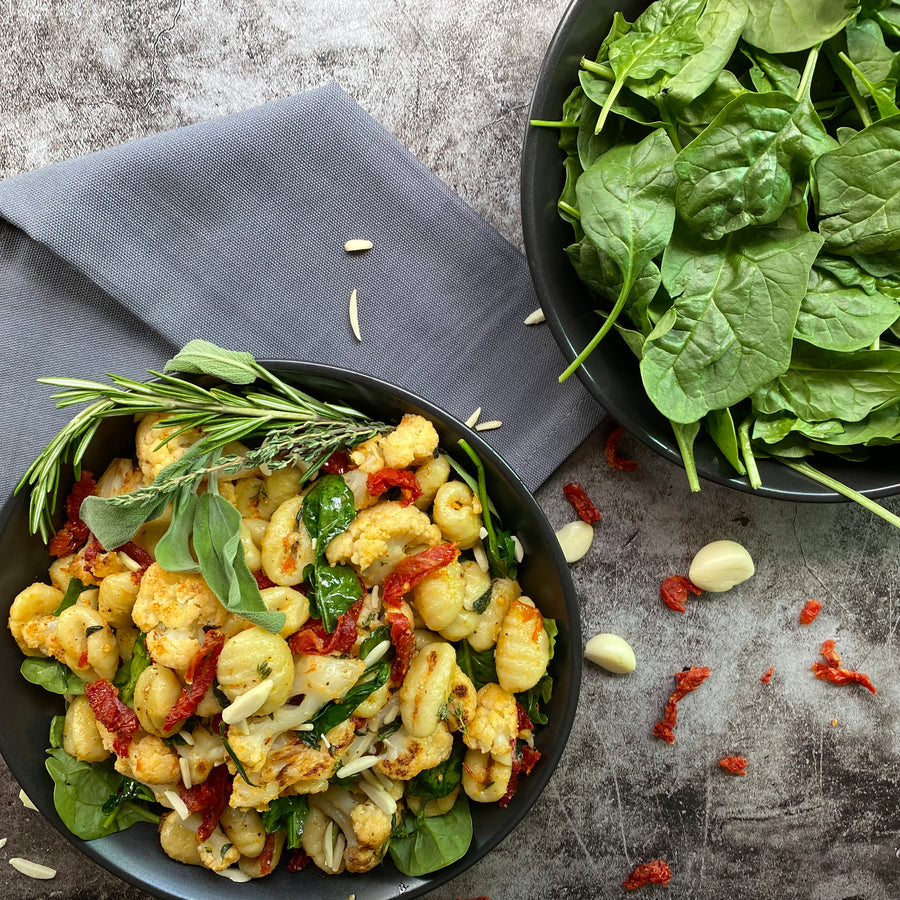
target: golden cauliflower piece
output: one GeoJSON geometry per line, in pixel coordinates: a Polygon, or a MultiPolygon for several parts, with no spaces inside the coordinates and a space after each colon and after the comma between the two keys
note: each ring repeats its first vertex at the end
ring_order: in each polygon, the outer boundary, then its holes
{"type": "Polygon", "coordinates": [[[312,748],[295,735],[285,743],[269,751],[259,778],[259,784],[278,783],[283,794],[289,786],[292,793],[312,793],[327,789],[327,780],[333,776],[338,766],[339,754],[355,740],[353,721],[347,720],[332,728],[325,736],[328,742],[322,741],[312,748]]]}
{"type": "Polygon", "coordinates": [[[360,512],[347,530],[333,539],[325,551],[330,565],[350,563],[356,567],[367,586],[379,584],[402,559],[435,545],[441,541],[441,531],[431,520],[428,515],[412,506],[402,507],[399,501],[386,501],[360,512]]]}
{"type": "Polygon", "coordinates": [[[162,413],[154,413],[143,416],[136,430],[136,453],[145,484],[151,484],[159,472],[166,466],[181,458],[188,449],[200,439],[202,432],[199,428],[192,428],[179,434],[161,447],[157,446],[181,427],[175,426],[156,428],[155,424],[166,416],[162,413]]]}
{"type": "Polygon", "coordinates": [[[386,435],[371,439],[357,446],[350,454],[353,464],[366,474],[373,473],[384,467],[404,469],[414,466],[420,466],[431,460],[437,448],[439,439],[433,424],[422,416],[407,414],[402,419],[395,430],[386,435]]]}
{"type": "Polygon", "coordinates": [[[499,762],[509,764],[511,757],[511,751],[518,733],[518,716],[515,696],[494,683],[490,683],[483,686],[477,693],[477,704],[475,713],[463,735],[463,741],[470,748],[489,754],[499,762]]]}
{"type": "Polygon", "coordinates": [[[409,780],[423,771],[439,764],[449,757],[453,746],[453,738],[446,724],[441,721],[435,731],[426,738],[414,738],[403,726],[385,740],[386,753],[373,768],[394,780],[409,780]]]}
{"type": "Polygon", "coordinates": [[[110,463],[97,483],[95,495],[104,498],[109,498],[132,492],[145,485],[140,468],[132,463],[131,459],[115,458],[110,463]]]}
{"type": "MultiPolygon", "coordinates": [[[[157,736],[141,732],[132,738],[127,756],[117,758],[115,764],[116,770],[126,776],[148,785],[166,785],[180,782],[181,776],[178,753],[157,736]]],[[[98,731],[104,728],[98,722],[98,731]]]]}
{"type": "Polygon", "coordinates": [[[180,672],[184,672],[203,642],[203,626],[222,626],[228,614],[200,574],[188,573],[169,573],[154,562],[145,572],[133,609],[133,618],[139,629],[147,634],[147,648],[154,661],[180,672]]]}

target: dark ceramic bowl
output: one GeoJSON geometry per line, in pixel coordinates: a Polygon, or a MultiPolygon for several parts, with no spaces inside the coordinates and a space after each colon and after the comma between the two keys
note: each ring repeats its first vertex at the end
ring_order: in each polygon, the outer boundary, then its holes
{"type": "MultiPolygon", "coordinates": [[[[418,897],[463,872],[482,858],[516,827],[539,797],[561,758],[574,718],[579,693],[581,664],[581,637],[576,593],[567,566],[553,531],[536,502],[511,469],[479,436],[428,402],[378,379],[323,365],[278,361],[265,364],[320,399],[344,401],[377,419],[396,422],[405,413],[421,413],[435,424],[445,449],[464,436],[480,456],[486,468],[489,492],[505,525],[519,536],[526,554],[518,576],[525,591],[547,616],[557,619],[559,634],[550,668],[555,689],[547,710],[549,724],[537,730],[536,745],[543,756],[531,775],[520,781],[518,792],[505,810],[494,804],[471,804],[475,836],[467,856],[446,868],[424,877],[407,877],[398,872],[389,859],[368,874],[327,876],[312,866],[292,875],[283,866],[260,882],[237,886],[209,871],[175,862],[162,853],[154,826],[144,822],[115,835],[86,843],[72,836],[57,817],[52,800],[52,782],[44,767],[50,717],[63,712],[62,700],[25,681],[18,672],[23,656],[6,628],[0,640],[0,677],[7,707],[14,710],[0,731],[0,751],[14,776],[40,810],[72,844],[113,873],[155,895],[176,900],[221,900],[228,897],[265,896],[274,900],[301,897],[311,900],[345,900],[352,893],[360,900],[418,897]]],[[[45,581],[50,560],[42,541],[28,534],[26,497],[9,498],[0,513],[0,592],[6,612],[16,594],[34,581],[45,581]]],[[[133,423],[119,419],[110,421],[94,440],[86,467],[99,472],[113,456],[133,453],[133,423]]],[[[71,484],[63,486],[63,497],[71,484]]]]}
{"type": "MultiPolygon", "coordinates": [[[[558,146],[558,131],[529,125],[524,138],[521,179],[522,216],[526,252],[536,290],[550,327],[567,361],[573,360],[595,334],[601,322],[587,288],[578,279],[563,250],[572,240],[572,228],[557,215],[557,202],[564,183],[563,155],[558,146]]],[[[559,120],[563,102],[577,84],[580,57],[594,57],[610,26],[614,11],[619,10],[632,22],[648,4],[643,0],[573,0],[550,42],[534,92],[528,120],[559,120]]],[[[618,335],[611,332],[576,373],[586,387],[614,418],[654,451],[681,466],[681,457],[668,421],[656,410],[643,389],[637,360],[618,335]]],[[[843,462],[828,455],[818,455],[812,462],[824,472],[872,498],[900,493],[900,457],[895,448],[881,448],[864,463],[843,462]]],[[[758,465],[763,484],[755,493],[774,498],[799,501],[839,501],[845,498],[776,462],[762,459],[758,465]]],[[[753,489],[745,477],[738,476],[712,441],[702,432],[695,445],[696,466],[700,476],[723,485],[752,493],[753,489]]]]}

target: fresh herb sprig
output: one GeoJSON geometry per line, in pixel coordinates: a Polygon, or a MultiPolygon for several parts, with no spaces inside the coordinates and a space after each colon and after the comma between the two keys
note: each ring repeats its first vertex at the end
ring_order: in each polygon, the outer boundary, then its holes
{"type": "Polygon", "coordinates": [[[15,491],[31,487],[30,528],[48,541],[63,467],[71,461],[78,475],[87,447],[103,420],[115,416],[163,413],[157,427],[172,430],[161,438],[158,448],[187,430],[199,429],[203,435],[178,459],[161,470],[150,485],[114,498],[86,497],[79,514],[103,547],[113,550],[131,539],[143,523],[159,516],[172,502],[173,519],[158,547],[160,564],[173,571],[200,571],[225,607],[272,631],[281,630],[284,614],[269,612],[244,561],[239,538],[240,516],[217,491],[217,477],[260,466],[272,470],[298,464],[305,470],[298,483],[312,480],[335,450],[359,444],[390,429],[346,405],[321,402],[277,377],[247,353],[224,349],[198,339],[187,344],[160,372],[149,370],[155,381],[141,382],[110,374],[112,384],[68,378],[39,379],[64,390],[54,395],[59,408],[88,403],[54,438],[31,465],[15,491]],[[224,452],[231,442],[258,440],[260,445],[236,452],[224,452]],[[211,385],[176,376],[171,371],[215,380],[211,385]],[[198,498],[197,489],[206,480],[208,490],[198,498]]]}

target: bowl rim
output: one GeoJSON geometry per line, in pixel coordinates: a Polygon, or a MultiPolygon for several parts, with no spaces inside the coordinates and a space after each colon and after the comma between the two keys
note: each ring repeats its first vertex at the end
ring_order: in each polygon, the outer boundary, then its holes
{"type": "MultiPolygon", "coordinates": [[[[575,31],[588,8],[601,6],[594,0],[571,0],[550,39],[532,93],[522,141],[520,179],[520,205],[525,253],[534,286],[547,322],[567,363],[573,361],[581,350],[574,345],[562,321],[554,298],[559,290],[545,272],[545,253],[562,251],[561,247],[548,252],[542,239],[538,212],[531,200],[540,173],[538,164],[545,150],[539,145],[546,142],[546,129],[530,125],[532,119],[555,119],[562,102],[549,102],[548,93],[575,31]]],[[[757,461],[763,478],[762,486],[754,490],[746,476],[739,476],[727,463],[713,470],[698,461],[697,470],[701,478],[751,495],[790,501],[838,503],[849,502],[849,498],[770,459],[761,458],[757,461]]],[[[683,461],[673,437],[666,441],[648,431],[636,421],[632,407],[606,392],[589,367],[582,364],[575,373],[585,387],[610,415],[646,446],[683,471],[683,461]]],[[[874,486],[853,488],[866,497],[879,498],[900,494],[900,471],[887,481],[874,486]]],[[[818,454],[815,458],[818,469],[840,479],[840,462],[836,470],[826,454],[818,454]]],[[[607,0],[610,19],[613,11],[626,5],[626,0],[607,0]]],[[[583,41],[585,50],[601,45],[602,35],[595,41],[583,41]]],[[[570,91],[577,83],[577,70],[573,70],[572,78],[566,81],[570,91]]],[[[698,444],[712,442],[701,427],[698,444]]],[[[606,340],[620,341],[619,335],[608,335],[606,340]]],[[[646,9],[650,0],[641,0],[639,5],[646,9]]],[[[560,154],[558,169],[562,170],[560,154]]]]}
{"type": "MultiPolygon", "coordinates": [[[[537,501],[504,458],[472,430],[433,403],[379,377],[328,364],[279,359],[259,359],[260,364],[283,375],[293,375],[300,383],[317,378],[327,380],[338,388],[342,382],[392,398],[417,409],[437,424],[464,434],[485,465],[488,480],[504,479],[533,519],[558,576],[567,627],[557,644],[560,668],[571,685],[552,724],[559,737],[542,755],[543,763],[528,778],[530,803],[507,810],[501,825],[476,844],[475,837],[466,855],[448,866],[423,876],[406,876],[395,869],[388,858],[375,872],[396,872],[396,886],[391,888],[391,897],[417,897],[431,891],[472,867],[484,858],[524,820],[540,798],[561,759],[569,739],[580,695],[582,636],[577,593],[569,569],[549,522],[537,501]]],[[[225,880],[197,867],[181,866],[166,858],[162,878],[151,863],[147,873],[157,876],[152,880],[128,867],[144,846],[150,823],[139,823],[126,830],[90,842],[74,836],[60,820],[52,804],[42,803],[41,796],[51,778],[41,769],[44,785],[21,765],[4,732],[0,731],[0,751],[14,779],[20,783],[50,823],[78,850],[122,880],[166,900],[205,900],[224,896],[225,880]],[[172,884],[184,885],[176,894],[171,891],[172,884]]],[[[346,874],[331,876],[315,870],[311,876],[319,875],[325,888],[335,887],[334,898],[346,897],[348,886],[359,899],[386,900],[389,895],[369,889],[365,876],[346,874]]],[[[0,511],[0,534],[5,534],[14,512],[27,502],[27,492],[7,497],[0,511]]],[[[297,882],[294,891],[311,887],[297,882]]]]}

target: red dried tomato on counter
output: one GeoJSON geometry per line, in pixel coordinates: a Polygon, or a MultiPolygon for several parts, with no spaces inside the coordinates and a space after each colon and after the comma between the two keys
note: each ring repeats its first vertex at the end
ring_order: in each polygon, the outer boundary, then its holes
{"type": "Polygon", "coordinates": [[[665,860],[660,859],[637,865],[622,884],[625,889],[631,891],[652,884],[667,885],[671,878],[671,871],[665,860]]]}
{"type": "Polygon", "coordinates": [[[691,667],[675,674],[676,688],[672,693],[666,704],[663,718],[656,723],[653,730],[655,736],[671,744],[675,741],[674,729],[677,718],[677,703],[689,693],[695,691],[711,673],[710,667],[691,667]]]}
{"type": "Polygon", "coordinates": [[[768,685],[771,681],[775,670],[774,666],[772,666],[760,677],[761,683],[768,685]]]}
{"type": "Polygon", "coordinates": [[[741,756],[731,756],[720,759],[718,765],[731,775],[746,776],[747,774],[748,760],[741,756]]]}
{"type": "Polygon", "coordinates": [[[828,681],[838,685],[859,684],[875,695],[877,692],[868,675],[860,672],[842,667],[840,657],[834,648],[835,640],[829,639],[824,642],[820,651],[826,662],[822,663],[817,662],[813,664],[812,669],[817,679],[828,681]]]}
{"type": "Polygon", "coordinates": [[[585,522],[589,524],[593,524],[601,519],[601,514],[580,484],[575,482],[571,482],[564,485],[563,490],[564,495],[573,507],[577,515],[585,522]]]}
{"type": "Polygon", "coordinates": [[[809,598],[806,602],[799,616],[799,623],[803,625],[807,625],[814,621],[821,609],[822,605],[820,602],[809,598]]]}
{"type": "Polygon", "coordinates": [[[604,449],[606,460],[610,467],[628,472],[635,471],[638,467],[636,462],[620,455],[618,449],[618,445],[625,432],[623,427],[619,426],[611,431],[607,438],[604,449]]]}
{"type": "Polygon", "coordinates": [[[682,613],[686,613],[686,603],[688,592],[695,595],[701,595],[701,589],[691,582],[687,577],[680,575],[673,575],[664,579],[660,588],[660,594],[663,601],[668,608],[674,611],[682,613]]]}

